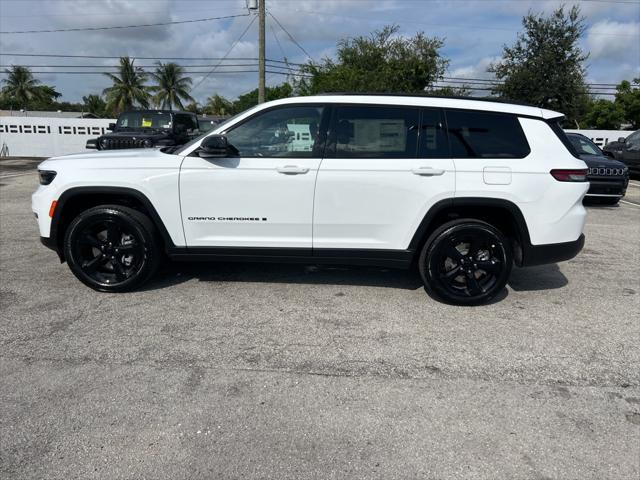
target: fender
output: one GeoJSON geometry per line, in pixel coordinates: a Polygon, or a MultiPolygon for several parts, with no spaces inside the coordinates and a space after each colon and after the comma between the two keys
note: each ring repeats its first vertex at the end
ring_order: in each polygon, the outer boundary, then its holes
{"type": "Polygon", "coordinates": [[[522,258],[518,259],[517,263],[525,264],[526,252],[530,251],[532,247],[529,233],[527,225],[523,215],[519,207],[512,202],[508,200],[496,198],[472,197],[459,197],[441,200],[432,206],[425,216],[414,234],[409,246],[409,250],[417,252],[434,222],[438,216],[444,215],[448,211],[453,211],[457,208],[473,207],[474,208],[483,207],[500,208],[509,212],[516,224],[518,237],[517,239],[522,249],[522,258]]]}
{"type": "Polygon", "coordinates": [[[55,240],[55,248],[59,256],[63,259],[62,246],[62,239],[58,238],[62,212],[64,211],[65,204],[75,197],[87,194],[97,194],[118,195],[124,197],[131,197],[141,203],[150,215],[151,219],[158,230],[164,242],[166,250],[176,247],[175,246],[161,218],[150,200],[141,192],[135,189],[126,187],[96,186],[88,186],[86,187],[73,187],[63,192],[58,199],[56,208],[51,221],[50,236],[52,244],[55,240]]]}

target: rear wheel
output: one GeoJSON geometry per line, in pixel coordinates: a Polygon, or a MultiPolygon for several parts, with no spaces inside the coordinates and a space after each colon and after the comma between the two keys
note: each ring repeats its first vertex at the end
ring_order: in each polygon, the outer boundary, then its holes
{"type": "Polygon", "coordinates": [[[446,223],[434,231],[427,240],[419,258],[419,270],[428,292],[449,303],[460,305],[473,305],[485,303],[504,288],[511,272],[513,258],[510,243],[499,230],[486,222],[470,219],[461,219],[446,223]]]}
{"type": "Polygon", "coordinates": [[[115,205],[105,205],[89,209],[79,214],[71,223],[66,231],[64,243],[65,257],[74,275],[85,284],[96,290],[108,292],[119,292],[132,290],[142,285],[154,274],[160,262],[160,252],[154,225],[147,216],[131,208],[115,205]]]}

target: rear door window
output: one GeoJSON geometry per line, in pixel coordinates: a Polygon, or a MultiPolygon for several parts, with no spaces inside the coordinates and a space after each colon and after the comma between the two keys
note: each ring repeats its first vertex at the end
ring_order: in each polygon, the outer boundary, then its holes
{"type": "Polygon", "coordinates": [[[344,158],[416,158],[419,118],[419,109],[413,108],[386,106],[353,106],[340,106],[335,109],[334,126],[331,137],[331,142],[337,157],[344,158]]]}
{"type": "Polygon", "coordinates": [[[451,153],[454,158],[523,158],[530,153],[530,149],[519,121],[515,115],[499,113],[458,110],[446,110],[446,117],[447,130],[451,147],[451,153]]]}

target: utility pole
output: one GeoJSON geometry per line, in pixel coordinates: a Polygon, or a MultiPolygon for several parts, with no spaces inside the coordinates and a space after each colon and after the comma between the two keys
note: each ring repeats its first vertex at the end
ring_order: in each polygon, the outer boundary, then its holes
{"type": "Polygon", "coordinates": [[[265,103],[265,0],[258,0],[259,31],[258,38],[259,47],[258,58],[259,67],[258,92],[258,103],[265,103]]]}

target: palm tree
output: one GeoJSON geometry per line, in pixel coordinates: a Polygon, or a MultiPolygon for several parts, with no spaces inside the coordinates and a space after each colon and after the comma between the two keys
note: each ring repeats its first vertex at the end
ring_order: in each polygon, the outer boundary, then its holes
{"type": "Polygon", "coordinates": [[[103,93],[107,101],[108,108],[115,113],[130,109],[137,105],[147,109],[149,105],[149,96],[148,88],[145,84],[148,75],[139,67],[134,66],[134,59],[127,57],[120,57],[119,72],[115,75],[109,73],[105,73],[113,82],[113,86],[104,89],[103,93]]]}
{"type": "Polygon", "coordinates": [[[106,108],[106,102],[98,95],[92,94],[82,97],[83,103],[83,107],[87,112],[92,114],[101,119],[104,116],[106,108]]]}
{"type": "Polygon", "coordinates": [[[232,113],[233,107],[232,102],[216,93],[208,98],[206,104],[205,109],[208,114],[215,115],[219,115],[224,116],[232,113]]]}
{"type": "Polygon", "coordinates": [[[4,73],[9,76],[1,81],[6,85],[2,89],[2,95],[10,101],[15,101],[18,107],[26,108],[29,102],[41,98],[43,92],[39,80],[35,79],[29,68],[21,66],[13,66],[9,69],[5,69],[4,73]]]}
{"type": "Polygon", "coordinates": [[[181,100],[196,102],[189,94],[192,82],[192,78],[184,75],[184,68],[175,63],[169,63],[163,64],[157,61],[157,67],[155,72],[151,74],[152,78],[157,82],[157,86],[153,86],[149,89],[156,93],[154,97],[154,101],[158,107],[172,110],[175,105],[180,109],[184,108],[181,100]]]}

